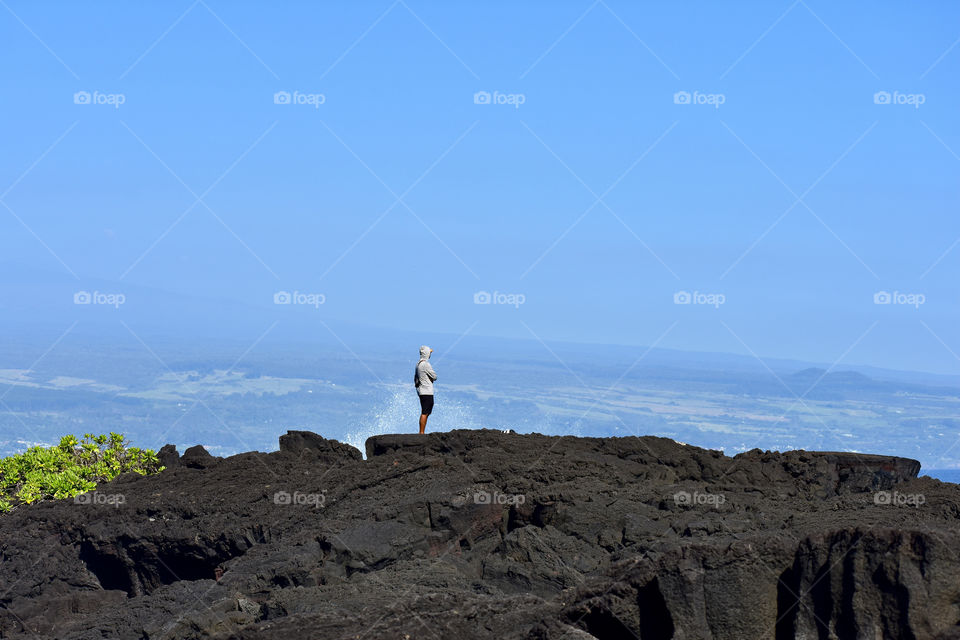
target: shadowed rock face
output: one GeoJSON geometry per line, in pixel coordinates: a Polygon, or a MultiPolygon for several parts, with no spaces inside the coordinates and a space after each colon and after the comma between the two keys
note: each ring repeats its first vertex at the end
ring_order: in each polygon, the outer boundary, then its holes
{"type": "Polygon", "coordinates": [[[193,448],[180,457],[173,447],[164,448],[165,473],[150,477],[127,475],[103,486],[84,504],[61,500],[20,509],[0,519],[0,638],[82,639],[105,638],[367,638],[650,639],[953,638],[959,629],[960,487],[917,476],[919,463],[905,458],[824,452],[749,452],[733,457],[655,437],[602,439],[524,435],[485,430],[370,438],[365,461],[356,449],[309,432],[291,432],[280,438],[280,451],[215,458],[193,448]]]}

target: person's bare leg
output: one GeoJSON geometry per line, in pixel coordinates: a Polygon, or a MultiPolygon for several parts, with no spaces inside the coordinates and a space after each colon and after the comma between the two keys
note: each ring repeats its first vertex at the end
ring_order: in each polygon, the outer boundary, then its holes
{"type": "Polygon", "coordinates": [[[428,416],[421,414],[419,421],[419,433],[424,435],[428,416]]]}

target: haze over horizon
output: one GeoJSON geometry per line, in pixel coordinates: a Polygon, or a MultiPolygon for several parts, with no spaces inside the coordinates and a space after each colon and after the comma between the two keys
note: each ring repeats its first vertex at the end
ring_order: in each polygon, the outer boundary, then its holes
{"type": "Polygon", "coordinates": [[[0,159],[0,246],[5,264],[0,303],[11,324],[49,320],[51,344],[72,322],[124,320],[135,333],[177,317],[188,318],[175,336],[215,331],[223,316],[191,310],[188,299],[203,299],[202,310],[241,304],[264,308],[266,322],[241,328],[251,345],[274,321],[279,333],[294,313],[323,333],[330,322],[379,324],[397,330],[528,339],[636,345],[960,374],[960,300],[955,291],[960,223],[956,211],[958,123],[956,4],[914,6],[796,2],[725,5],[562,3],[543,13],[536,5],[457,6],[399,1],[339,7],[293,2],[264,13],[250,6],[213,2],[110,6],[111,21],[99,22],[84,4],[63,3],[56,12],[13,0],[0,15],[0,33],[23,63],[4,67],[5,152],[0,159]],[[73,304],[74,292],[125,294],[123,306],[73,304]],[[62,281],[32,284],[17,273],[60,273],[62,281]],[[286,305],[273,303],[279,292],[314,295],[286,305]]]}
{"type": "Polygon", "coordinates": [[[156,1],[0,0],[0,337],[0,639],[418,637],[520,640],[716,638],[960,638],[960,289],[960,2],[575,0],[156,1]]]}

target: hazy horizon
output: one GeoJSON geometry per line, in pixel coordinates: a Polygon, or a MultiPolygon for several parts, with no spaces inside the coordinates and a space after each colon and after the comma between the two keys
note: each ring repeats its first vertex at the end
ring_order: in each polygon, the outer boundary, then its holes
{"type": "MultiPolygon", "coordinates": [[[[0,303],[0,310],[6,310],[10,315],[0,319],[0,328],[7,330],[10,338],[52,340],[59,335],[89,328],[90,335],[110,335],[107,330],[123,334],[134,331],[175,341],[183,340],[185,346],[214,337],[232,337],[243,342],[261,327],[268,334],[293,330],[295,341],[309,340],[311,331],[316,333],[314,340],[322,343],[337,339],[328,327],[355,327],[354,335],[365,335],[367,339],[385,344],[392,339],[394,349],[410,349],[397,336],[413,338],[418,345],[425,340],[453,336],[462,340],[468,337],[539,343],[540,337],[530,333],[526,336],[484,334],[484,323],[479,319],[465,332],[401,329],[373,320],[362,322],[346,320],[325,314],[319,321],[309,311],[290,314],[287,308],[269,304],[259,304],[255,301],[232,301],[188,296],[157,288],[127,287],[123,304],[103,308],[74,304],[73,296],[78,291],[76,281],[55,271],[28,267],[0,260],[6,275],[17,275],[17,281],[8,280],[3,284],[10,292],[19,286],[19,292],[0,303]],[[225,319],[239,310],[253,313],[230,323],[225,319]],[[145,299],[129,292],[149,291],[152,295],[145,299]]],[[[734,355],[752,358],[759,362],[790,361],[831,368],[858,370],[882,370],[943,376],[954,381],[960,381],[960,370],[952,366],[939,370],[898,367],[867,362],[848,362],[841,358],[833,362],[811,360],[798,355],[778,355],[763,353],[660,346],[663,350],[694,355],[715,354],[719,356],[734,355]]],[[[548,339],[549,343],[604,347],[653,348],[649,343],[633,342],[616,343],[577,337],[565,339],[548,339]]],[[[116,291],[115,282],[88,279],[89,293],[116,291]]]]}
{"type": "Polygon", "coordinates": [[[152,440],[169,430],[221,447],[272,446],[285,428],[333,425],[342,438],[410,426],[409,368],[420,343],[436,348],[442,395],[432,427],[489,426],[601,435],[648,432],[734,451],[751,446],[883,449],[955,466],[960,438],[956,389],[960,387],[960,218],[955,214],[960,137],[956,4],[892,5],[749,1],[734,5],[606,2],[448,4],[429,0],[327,5],[298,1],[272,7],[202,0],[162,4],[46,5],[9,0],[0,13],[0,35],[19,60],[2,69],[5,152],[0,159],[0,442],[47,439],[62,431],[121,429],[152,440]]]}
{"type": "MultiPolygon", "coordinates": [[[[323,305],[279,305],[271,310],[281,324],[295,312],[344,323],[378,321],[393,329],[567,341],[647,345],[960,374],[960,300],[955,293],[960,219],[956,216],[957,98],[956,4],[899,5],[750,2],[735,6],[605,3],[450,5],[433,2],[387,2],[335,7],[295,2],[263,13],[252,6],[212,2],[111,6],[107,22],[81,4],[62,4],[56,12],[12,0],[0,21],[4,39],[24,63],[2,70],[5,89],[6,147],[0,162],[0,244],[8,273],[0,279],[0,309],[27,324],[44,315],[65,327],[109,310],[71,303],[76,291],[125,295],[123,313],[189,318],[191,299],[222,305],[270,306],[279,291],[323,298],[323,305]],[[58,272],[69,288],[33,288],[17,273],[58,272]]],[[[251,343],[266,327],[236,327],[251,343]]]]}

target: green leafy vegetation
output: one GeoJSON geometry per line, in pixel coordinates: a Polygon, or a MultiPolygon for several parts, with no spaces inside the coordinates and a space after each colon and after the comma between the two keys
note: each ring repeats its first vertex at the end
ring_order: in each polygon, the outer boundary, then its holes
{"type": "Polygon", "coordinates": [[[112,432],[108,435],[85,434],[81,441],[71,434],[61,438],[59,445],[51,447],[32,447],[22,453],[0,459],[0,513],[5,513],[19,505],[32,503],[40,500],[70,498],[95,489],[99,483],[111,480],[122,473],[131,472],[146,475],[163,470],[154,451],[130,446],[122,434],[112,432]]]}

